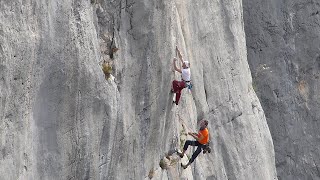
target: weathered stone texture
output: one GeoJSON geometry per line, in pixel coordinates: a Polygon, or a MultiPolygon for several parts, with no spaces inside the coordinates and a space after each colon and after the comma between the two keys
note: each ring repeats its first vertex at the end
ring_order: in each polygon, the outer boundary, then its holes
{"type": "MultiPolygon", "coordinates": [[[[209,1],[178,0],[150,1],[117,0],[105,1],[100,0],[84,1],[59,0],[55,1],[23,0],[0,1],[0,113],[0,179],[148,179],[148,175],[152,174],[154,179],[265,179],[276,179],[273,144],[263,111],[252,87],[252,81],[246,55],[245,38],[242,14],[242,4],[240,0],[209,1]],[[160,170],[159,162],[169,150],[180,147],[183,128],[182,124],[196,131],[198,121],[203,118],[208,119],[213,151],[209,156],[201,154],[188,170],[181,170],[179,163],[173,165],[170,170],[160,170]],[[180,48],[184,57],[191,62],[192,79],[194,87],[191,92],[184,90],[179,107],[172,104],[173,96],[170,92],[171,80],[181,78],[172,72],[172,59],[175,55],[174,50],[177,44],[180,48]],[[110,63],[114,70],[110,79],[106,80],[100,66],[103,61],[110,63]]],[[[187,153],[192,154],[193,147],[187,153]]]]}
{"type": "Polygon", "coordinates": [[[304,1],[300,0],[287,1],[285,0],[243,0],[246,38],[247,38],[248,57],[253,79],[253,83],[266,115],[275,146],[276,162],[278,177],[280,179],[320,179],[320,131],[319,96],[320,44],[320,2],[311,0],[304,1]]]}

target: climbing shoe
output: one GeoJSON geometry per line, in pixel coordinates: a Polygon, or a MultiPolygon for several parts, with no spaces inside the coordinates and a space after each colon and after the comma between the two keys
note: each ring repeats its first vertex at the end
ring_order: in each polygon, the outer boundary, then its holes
{"type": "Polygon", "coordinates": [[[183,158],[184,154],[181,153],[177,151],[177,154],[181,157],[179,158],[183,158]]]}
{"type": "Polygon", "coordinates": [[[185,169],[187,168],[187,166],[182,164],[181,162],[181,167],[185,169]]]}

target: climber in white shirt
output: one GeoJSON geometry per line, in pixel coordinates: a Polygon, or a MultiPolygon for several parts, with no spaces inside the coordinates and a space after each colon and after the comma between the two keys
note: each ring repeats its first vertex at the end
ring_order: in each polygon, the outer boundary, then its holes
{"type": "Polygon", "coordinates": [[[176,46],[176,51],[178,54],[180,61],[181,59],[182,67],[184,69],[179,69],[176,65],[177,58],[175,58],[173,59],[174,67],[175,71],[180,72],[182,80],[181,81],[175,80],[172,83],[172,92],[176,93],[176,97],[174,102],[177,106],[178,105],[181,95],[181,90],[188,86],[189,83],[190,85],[191,75],[190,68],[190,64],[188,61],[184,61],[181,54],[179,49],[176,46]]]}

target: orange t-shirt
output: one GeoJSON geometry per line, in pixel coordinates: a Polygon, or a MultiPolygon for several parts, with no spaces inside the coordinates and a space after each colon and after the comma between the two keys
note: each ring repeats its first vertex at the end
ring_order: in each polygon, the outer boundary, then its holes
{"type": "Polygon", "coordinates": [[[202,130],[199,130],[198,136],[200,139],[201,135],[205,137],[200,141],[197,141],[201,144],[203,144],[203,145],[208,143],[209,139],[209,133],[207,128],[206,128],[202,130]]]}

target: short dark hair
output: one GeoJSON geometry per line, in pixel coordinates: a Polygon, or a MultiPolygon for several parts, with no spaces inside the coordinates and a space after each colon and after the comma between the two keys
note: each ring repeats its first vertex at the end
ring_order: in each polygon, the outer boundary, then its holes
{"type": "Polygon", "coordinates": [[[207,120],[203,120],[206,126],[208,125],[208,121],[207,120]]]}

